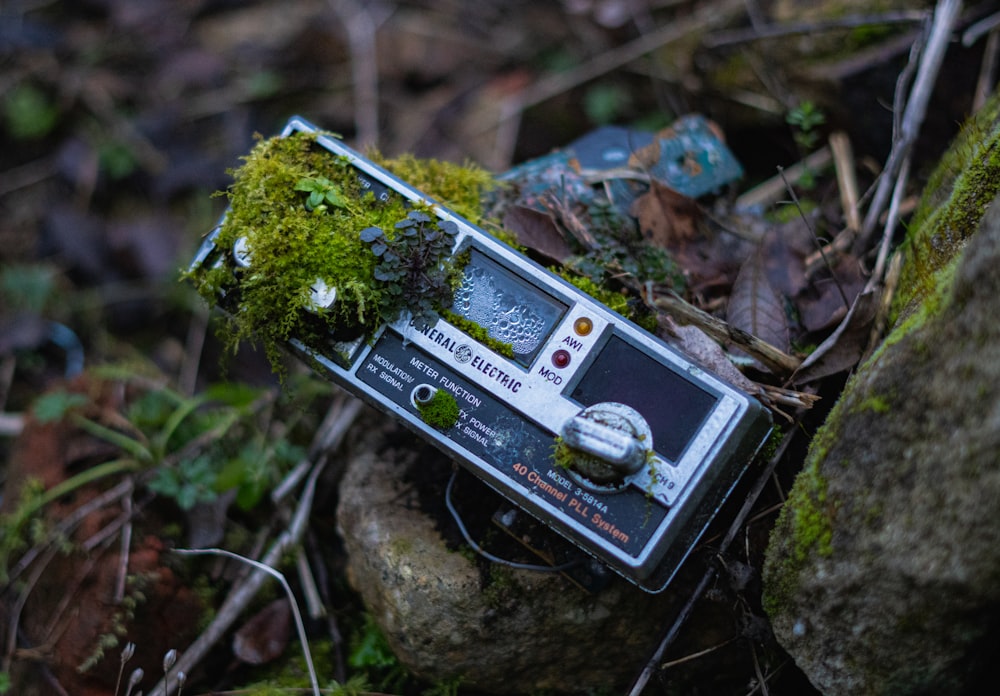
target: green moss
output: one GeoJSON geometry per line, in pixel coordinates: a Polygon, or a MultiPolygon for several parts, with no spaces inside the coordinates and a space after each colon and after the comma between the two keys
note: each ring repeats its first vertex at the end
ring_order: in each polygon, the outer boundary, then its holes
{"type": "Polygon", "coordinates": [[[459,407],[456,400],[452,394],[442,389],[437,389],[430,400],[425,403],[418,402],[417,407],[422,419],[429,425],[442,430],[447,430],[454,426],[459,417],[459,407]]]}
{"type": "MultiPolygon", "coordinates": [[[[259,141],[240,166],[231,172],[235,180],[226,193],[231,206],[215,240],[220,249],[231,249],[239,239],[245,240],[251,267],[237,270],[230,259],[218,267],[190,274],[200,293],[213,303],[225,292],[231,317],[221,333],[227,346],[233,351],[241,340],[260,341],[274,366],[280,366],[281,346],[293,336],[308,344],[333,330],[356,335],[370,331],[395,318],[415,296],[397,284],[375,280],[377,257],[359,235],[367,228],[380,228],[391,242],[397,225],[415,208],[399,195],[382,202],[364,188],[345,158],[335,156],[315,143],[315,133],[299,133],[259,141]],[[316,307],[313,293],[318,283],[336,289],[336,300],[330,307],[316,307]],[[238,287],[231,288],[234,276],[238,287]]],[[[394,161],[379,157],[379,161],[403,179],[475,222],[481,217],[479,198],[492,181],[484,170],[406,156],[394,161]]],[[[457,273],[450,265],[443,273],[457,273]]]]}
{"type": "Polygon", "coordinates": [[[510,358],[514,357],[513,344],[495,339],[491,336],[487,328],[450,310],[446,309],[440,312],[447,322],[458,328],[480,343],[486,346],[498,354],[510,358]]]}
{"type": "Polygon", "coordinates": [[[461,165],[445,161],[418,158],[408,153],[396,158],[386,158],[373,149],[367,154],[372,160],[415,188],[428,194],[477,226],[482,223],[482,201],[485,194],[498,186],[491,174],[472,163],[461,165]]]}
{"type": "Polygon", "coordinates": [[[995,96],[976,115],[967,122],[953,145],[943,157],[928,181],[920,203],[910,222],[910,230],[900,251],[903,255],[903,267],[897,292],[893,299],[892,320],[896,321],[913,311],[948,282],[954,263],[969,237],[975,232],[988,205],[1000,191],[1000,96],[995,96]]]}
{"type": "Polygon", "coordinates": [[[862,402],[858,407],[858,411],[871,411],[878,414],[883,414],[888,413],[891,409],[891,405],[885,397],[877,395],[871,395],[862,402]]]}
{"type": "MultiPolygon", "coordinates": [[[[820,463],[825,457],[827,443],[814,441],[806,467],[799,475],[783,507],[776,525],[777,530],[791,526],[789,535],[791,546],[786,557],[780,561],[774,561],[771,553],[766,564],[763,603],[765,610],[773,617],[792,593],[800,570],[812,553],[826,558],[833,554],[833,527],[832,518],[835,507],[829,498],[827,481],[820,472],[820,463]]],[[[829,429],[829,423],[817,434],[816,441],[820,439],[829,429]]]]}

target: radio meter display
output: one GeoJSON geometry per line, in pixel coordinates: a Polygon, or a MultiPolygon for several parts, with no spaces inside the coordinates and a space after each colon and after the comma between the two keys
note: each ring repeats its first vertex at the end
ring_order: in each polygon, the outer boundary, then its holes
{"type": "Polygon", "coordinates": [[[566,310],[567,306],[542,293],[473,248],[460,285],[454,294],[453,312],[487,329],[490,337],[512,346],[515,360],[524,366],[530,363],[566,310]]]}
{"type": "Polygon", "coordinates": [[[585,377],[569,396],[586,406],[604,402],[618,402],[626,404],[637,410],[648,423],[652,432],[653,449],[671,461],[677,462],[717,402],[716,397],[616,336],[612,336],[587,371],[585,377]],[[670,399],[664,399],[665,394],[670,395],[670,399]]]}

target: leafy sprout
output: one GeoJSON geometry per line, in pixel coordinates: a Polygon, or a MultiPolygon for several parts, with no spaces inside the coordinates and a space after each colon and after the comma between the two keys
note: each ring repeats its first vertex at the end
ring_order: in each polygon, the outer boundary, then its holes
{"type": "Polygon", "coordinates": [[[309,193],[306,204],[308,209],[318,212],[325,212],[327,204],[344,210],[349,208],[339,186],[326,177],[318,176],[314,177],[303,177],[295,184],[295,190],[309,193]]]}
{"type": "Polygon", "coordinates": [[[458,228],[454,222],[434,219],[423,210],[411,210],[405,218],[394,225],[391,238],[382,228],[371,226],[360,231],[360,239],[368,245],[377,260],[373,273],[374,280],[382,285],[384,291],[381,312],[384,316],[396,316],[404,309],[409,310],[414,319],[431,320],[439,310],[451,305],[455,272],[450,258],[458,228]]]}

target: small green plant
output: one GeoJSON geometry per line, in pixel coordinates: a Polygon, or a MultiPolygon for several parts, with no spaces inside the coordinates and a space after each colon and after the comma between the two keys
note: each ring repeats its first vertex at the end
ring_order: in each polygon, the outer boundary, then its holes
{"type": "Polygon", "coordinates": [[[440,309],[451,305],[456,272],[450,258],[458,228],[454,222],[434,219],[424,211],[414,210],[394,225],[392,237],[379,227],[373,226],[361,231],[360,236],[378,260],[372,275],[382,287],[381,315],[387,317],[395,317],[404,309],[408,310],[415,320],[433,321],[440,309]]]}
{"type": "Polygon", "coordinates": [[[3,102],[3,113],[7,131],[16,140],[36,140],[45,137],[57,126],[59,118],[59,111],[54,101],[41,88],[29,83],[14,86],[5,96],[3,102]]]}
{"type": "Polygon", "coordinates": [[[818,127],[826,123],[826,117],[823,111],[811,101],[807,100],[802,102],[788,113],[785,121],[794,128],[793,137],[797,145],[806,152],[813,150],[816,146],[821,135],[818,131],[818,127]]]}
{"type": "Polygon", "coordinates": [[[189,510],[199,503],[207,503],[216,499],[217,495],[215,487],[217,479],[217,472],[212,458],[204,454],[193,458],[181,460],[176,467],[159,467],[147,486],[155,493],[174,499],[182,509],[189,510]]]}
{"type": "Polygon", "coordinates": [[[365,614],[363,626],[352,636],[348,658],[348,664],[355,669],[363,670],[370,680],[378,684],[381,689],[396,691],[410,678],[406,670],[399,662],[384,635],[370,614],[365,614]]]}
{"type": "Polygon", "coordinates": [[[327,205],[347,209],[348,205],[339,186],[325,177],[317,176],[313,177],[302,177],[295,186],[296,191],[309,193],[306,203],[307,208],[319,212],[325,212],[327,205]]]}

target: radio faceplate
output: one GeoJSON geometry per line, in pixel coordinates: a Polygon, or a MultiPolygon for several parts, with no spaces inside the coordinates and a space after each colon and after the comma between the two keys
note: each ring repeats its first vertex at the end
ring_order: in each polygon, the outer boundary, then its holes
{"type": "MultiPolygon", "coordinates": [[[[374,203],[395,195],[427,207],[441,220],[457,226],[452,254],[464,262],[450,311],[430,321],[405,314],[395,321],[344,339],[331,330],[327,336],[291,339],[290,344],[331,379],[402,422],[450,455],[513,503],[647,591],[663,590],[770,432],[770,415],[759,402],[698,367],[689,359],[556,276],[302,119],[292,118],[281,135],[314,133],[316,144],[354,170],[374,203]],[[431,419],[423,407],[439,393],[456,406],[458,415],[445,421],[431,419]],[[480,328],[479,339],[466,331],[470,324],[480,328]]],[[[196,275],[209,269],[232,268],[232,284],[220,292],[219,303],[230,311],[239,292],[240,270],[253,269],[253,246],[242,237],[228,249],[215,244],[225,218],[197,252],[190,270],[196,275]]],[[[310,288],[313,312],[320,315],[337,300],[337,290],[318,279],[310,288]]]]}

